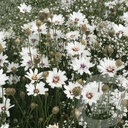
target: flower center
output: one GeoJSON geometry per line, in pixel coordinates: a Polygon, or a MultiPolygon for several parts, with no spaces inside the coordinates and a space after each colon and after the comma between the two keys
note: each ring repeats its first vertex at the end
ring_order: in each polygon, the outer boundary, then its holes
{"type": "Polygon", "coordinates": [[[81,64],[80,67],[80,68],[84,68],[83,69],[87,66],[85,64],[81,64]]]}
{"type": "Polygon", "coordinates": [[[77,18],[75,18],[74,21],[77,22],[80,20],[77,18]]]}
{"type": "Polygon", "coordinates": [[[113,72],[115,70],[114,67],[110,66],[106,69],[108,72],[113,72]]]}
{"type": "Polygon", "coordinates": [[[53,83],[55,83],[55,84],[59,82],[60,78],[59,80],[59,76],[55,76],[53,79],[53,83]]]}
{"type": "Polygon", "coordinates": [[[6,107],[4,106],[2,107],[1,108],[2,111],[6,111],[6,107]]]}
{"type": "Polygon", "coordinates": [[[71,39],[75,38],[75,35],[71,35],[70,38],[73,38],[71,39]]]}
{"type": "Polygon", "coordinates": [[[38,79],[37,75],[34,75],[30,78],[33,80],[38,80],[38,79]]]}
{"type": "Polygon", "coordinates": [[[91,93],[87,93],[86,96],[89,100],[90,99],[93,97],[93,94],[91,93]]]}
{"type": "Polygon", "coordinates": [[[39,93],[39,89],[34,89],[34,93],[38,94],[39,93]]]}
{"type": "Polygon", "coordinates": [[[75,47],[71,49],[76,52],[80,50],[76,47],[75,47]]]}

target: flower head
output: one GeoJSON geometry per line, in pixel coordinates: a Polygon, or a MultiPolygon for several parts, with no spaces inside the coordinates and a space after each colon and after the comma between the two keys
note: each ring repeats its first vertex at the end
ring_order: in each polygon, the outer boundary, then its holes
{"type": "Polygon", "coordinates": [[[41,82],[39,83],[38,83],[35,85],[32,83],[26,85],[27,94],[30,95],[36,96],[40,94],[41,95],[45,95],[45,92],[48,91],[48,88],[43,87],[46,85],[42,82],[41,82]]]}
{"type": "Polygon", "coordinates": [[[42,74],[43,73],[38,73],[38,69],[35,69],[33,72],[32,69],[29,69],[29,72],[27,72],[27,75],[24,75],[31,80],[31,84],[32,83],[39,81],[40,78],[41,80],[42,74]]]}
{"type": "Polygon", "coordinates": [[[23,4],[19,4],[21,5],[17,7],[21,10],[19,11],[23,13],[30,12],[31,12],[32,7],[29,5],[27,6],[24,2],[23,4]]]}
{"type": "Polygon", "coordinates": [[[46,82],[52,87],[50,88],[58,87],[56,88],[61,88],[63,84],[65,84],[66,79],[67,81],[67,77],[65,75],[65,71],[57,70],[57,68],[54,68],[53,71],[49,71],[49,74],[47,78],[46,77],[46,82]]]}

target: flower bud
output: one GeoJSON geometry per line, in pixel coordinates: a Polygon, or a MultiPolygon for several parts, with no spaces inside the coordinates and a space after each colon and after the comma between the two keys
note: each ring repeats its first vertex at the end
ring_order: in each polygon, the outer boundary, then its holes
{"type": "Polygon", "coordinates": [[[38,123],[41,123],[45,120],[43,118],[39,118],[38,123]]]}
{"type": "Polygon", "coordinates": [[[86,24],[83,24],[81,27],[81,31],[84,32],[86,32],[87,28],[86,24]]]}
{"type": "Polygon", "coordinates": [[[46,72],[43,72],[42,76],[44,76],[42,77],[46,79],[49,74],[49,72],[45,71],[46,72]]]}
{"type": "Polygon", "coordinates": [[[38,19],[36,22],[36,26],[39,27],[41,26],[42,22],[42,21],[38,19]]]}
{"type": "Polygon", "coordinates": [[[14,88],[7,87],[9,88],[6,88],[5,92],[7,96],[11,96],[10,95],[14,96],[16,92],[16,89],[14,88]]]}
{"type": "Polygon", "coordinates": [[[25,34],[28,35],[32,34],[31,33],[31,30],[29,28],[25,30],[25,34]]]}
{"type": "Polygon", "coordinates": [[[82,85],[83,84],[83,80],[81,79],[77,79],[77,82],[82,85]]]}
{"type": "Polygon", "coordinates": [[[24,91],[20,91],[20,96],[23,100],[25,97],[25,92],[24,91]]]}
{"type": "Polygon", "coordinates": [[[32,102],[30,106],[32,110],[33,109],[34,109],[38,107],[38,104],[37,104],[33,102],[32,102]]]}
{"type": "Polygon", "coordinates": [[[105,83],[102,87],[102,91],[105,92],[109,90],[109,86],[106,84],[105,83]]]}
{"type": "Polygon", "coordinates": [[[124,107],[128,107],[128,100],[125,100],[125,99],[121,101],[121,103],[124,107]]]}
{"type": "Polygon", "coordinates": [[[116,62],[116,66],[118,67],[122,66],[123,63],[121,59],[117,59],[116,62]]]}
{"type": "Polygon", "coordinates": [[[86,46],[87,44],[87,40],[83,39],[79,42],[81,42],[81,44],[86,46]]]}
{"type": "Polygon", "coordinates": [[[11,68],[11,71],[14,73],[16,73],[17,69],[15,66],[11,68]]]}
{"type": "Polygon", "coordinates": [[[58,106],[54,106],[56,107],[53,107],[52,112],[54,114],[58,114],[59,112],[60,111],[58,106]]]}
{"type": "Polygon", "coordinates": [[[108,31],[108,34],[111,38],[114,37],[115,31],[111,29],[111,30],[108,31]]]}
{"type": "Polygon", "coordinates": [[[81,88],[79,86],[74,88],[73,88],[72,92],[74,96],[79,96],[81,92],[81,88]]]}
{"type": "Polygon", "coordinates": [[[109,54],[111,55],[114,51],[114,49],[110,47],[107,48],[109,49],[107,49],[109,54]]]}
{"type": "Polygon", "coordinates": [[[58,51],[55,55],[55,58],[58,60],[60,60],[62,56],[63,55],[59,52],[58,51]]]}
{"type": "Polygon", "coordinates": [[[96,43],[95,42],[93,46],[95,49],[99,48],[99,43],[97,42],[96,43]]]}
{"type": "Polygon", "coordinates": [[[22,41],[18,38],[16,38],[14,41],[15,44],[18,44],[22,41]]]}
{"type": "Polygon", "coordinates": [[[55,62],[54,58],[51,58],[50,61],[50,63],[54,63],[55,62]]]}
{"type": "Polygon", "coordinates": [[[49,32],[47,32],[47,35],[46,35],[48,39],[51,39],[51,33],[49,32]]]}

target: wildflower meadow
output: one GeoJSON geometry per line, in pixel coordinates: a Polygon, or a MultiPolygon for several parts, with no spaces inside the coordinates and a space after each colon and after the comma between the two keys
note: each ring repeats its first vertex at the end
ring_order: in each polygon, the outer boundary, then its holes
{"type": "Polygon", "coordinates": [[[128,128],[128,0],[1,0],[0,3],[1,7],[0,8],[0,128],[128,128]]]}

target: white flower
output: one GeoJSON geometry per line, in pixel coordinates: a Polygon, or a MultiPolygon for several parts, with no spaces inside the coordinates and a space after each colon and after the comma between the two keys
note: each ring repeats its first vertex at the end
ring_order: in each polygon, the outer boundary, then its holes
{"type": "Polygon", "coordinates": [[[42,68],[46,68],[50,66],[49,61],[47,56],[43,55],[42,56],[38,65],[38,66],[42,68]]]}
{"type": "Polygon", "coordinates": [[[24,2],[23,4],[19,4],[21,5],[17,7],[21,10],[19,11],[23,13],[30,12],[31,12],[32,7],[29,5],[27,6],[24,2]]]}
{"type": "Polygon", "coordinates": [[[10,99],[4,97],[3,99],[3,103],[0,103],[0,113],[6,113],[8,117],[10,116],[9,109],[15,105],[11,105],[10,103],[10,99]]]}
{"type": "Polygon", "coordinates": [[[77,12],[73,12],[73,14],[70,14],[70,18],[69,16],[70,21],[78,25],[78,24],[82,24],[85,19],[85,15],[84,15],[79,11],[77,12]]]}
{"type": "Polygon", "coordinates": [[[27,94],[30,95],[36,96],[40,94],[41,95],[45,95],[45,92],[48,91],[48,88],[43,87],[46,85],[42,82],[38,83],[36,85],[32,83],[26,85],[27,94]]]}
{"type": "Polygon", "coordinates": [[[11,74],[9,77],[8,83],[11,84],[9,85],[15,84],[20,81],[20,76],[14,75],[11,74]]]}
{"type": "Polygon", "coordinates": [[[58,15],[54,14],[52,19],[52,23],[55,25],[62,25],[64,22],[64,17],[60,14],[58,15]]]}
{"type": "Polygon", "coordinates": [[[63,38],[64,35],[63,34],[61,30],[55,29],[57,30],[51,29],[50,30],[50,35],[52,39],[56,39],[63,38]]]}
{"type": "Polygon", "coordinates": [[[3,74],[3,70],[1,68],[0,73],[0,86],[5,84],[5,83],[8,79],[9,78],[5,75],[7,74],[3,74]]]}
{"type": "Polygon", "coordinates": [[[12,62],[10,63],[9,64],[7,68],[8,69],[7,72],[16,72],[19,67],[19,64],[17,63],[12,62]]]}
{"type": "Polygon", "coordinates": [[[57,124],[53,124],[55,125],[50,125],[45,128],[59,128],[59,125],[57,124]]]}
{"type": "Polygon", "coordinates": [[[82,97],[82,101],[86,104],[92,105],[92,104],[97,102],[98,99],[99,101],[100,96],[104,93],[101,91],[102,85],[102,84],[103,83],[99,82],[94,81],[94,82],[87,83],[83,88],[81,93],[82,97]]]}
{"type": "Polygon", "coordinates": [[[31,34],[29,37],[29,42],[31,46],[35,46],[39,44],[39,34],[31,34]]]}
{"type": "Polygon", "coordinates": [[[38,73],[38,69],[35,68],[35,70],[33,72],[32,69],[29,69],[29,72],[25,73],[28,75],[24,75],[31,80],[31,84],[32,83],[39,81],[40,78],[41,80],[42,74],[43,73],[38,73]]]}
{"type": "Polygon", "coordinates": [[[69,83],[68,85],[64,85],[65,90],[64,91],[64,92],[68,98],[72,99],[75,98],[80,99],[81,91],[82,87],[78,82],[74,83],[70,82],[69,83]],[[76,94],[75,95],[75,93],[76,93],[76,94]]]}
{"type": "Polygon", "coordinates": [[[77,40],[79,36],[80,36],[79,31],[71,31],[66,34],[66,38],[69,40],[77,40]]]}
{"type": "Polygon", "coordinates": [[[73,70],[78,72],[78,74],[79,72],[81,76],[83,73],[87,73],[87,74],[91,75],[91,71],[90,73],[89,68],[93,67],[94,66],[90,61],[88,58],[81,57],[80,56],[78,60],[78,58],[74,58],[72,61],[71,65],[73,68],[73,70]]]}
{"type": "Polygon", "coordinates": [[[47,78],[46,77],[46,81],[51,87],[52,88],[56,88],[54,87],[61,88],[63,84],[65,84],[66,79],[67,81],[67,77],[63,74],[65,74],[65,71],[57,70],[57,68],[53,68],[53,71],[49,71],[49,74],[47,78]]]}
{"type": "Polygon", "coordinates": [[[65,48],[67,51],[68,55],[72,56],[77,55],[79,55],[83,53],[85,48],[85,46],[80,43],[75,41],[76,42],[72,42],[68,43],[66,47],[65,48]]]}
{"type": "Polygon", "coordinates": [[[5,62],[6,64],[8,62],[7,59],[8,58],[7,55],[3,55],[3,51],[1,54],[0,52],[0,66],[3,67],[5,62]]]}
{"type": "Polygon", "coordinates": [[[101,60],[99,65],[97,67],[102,74],[106,74],[110,76],[111,77],[113,77],[116,73],[116,72],[124,67],[123,65],[119,67],[116,65],[116,61],[114,59],[104,58],[102,59],[104,60],[101,60]]]}

